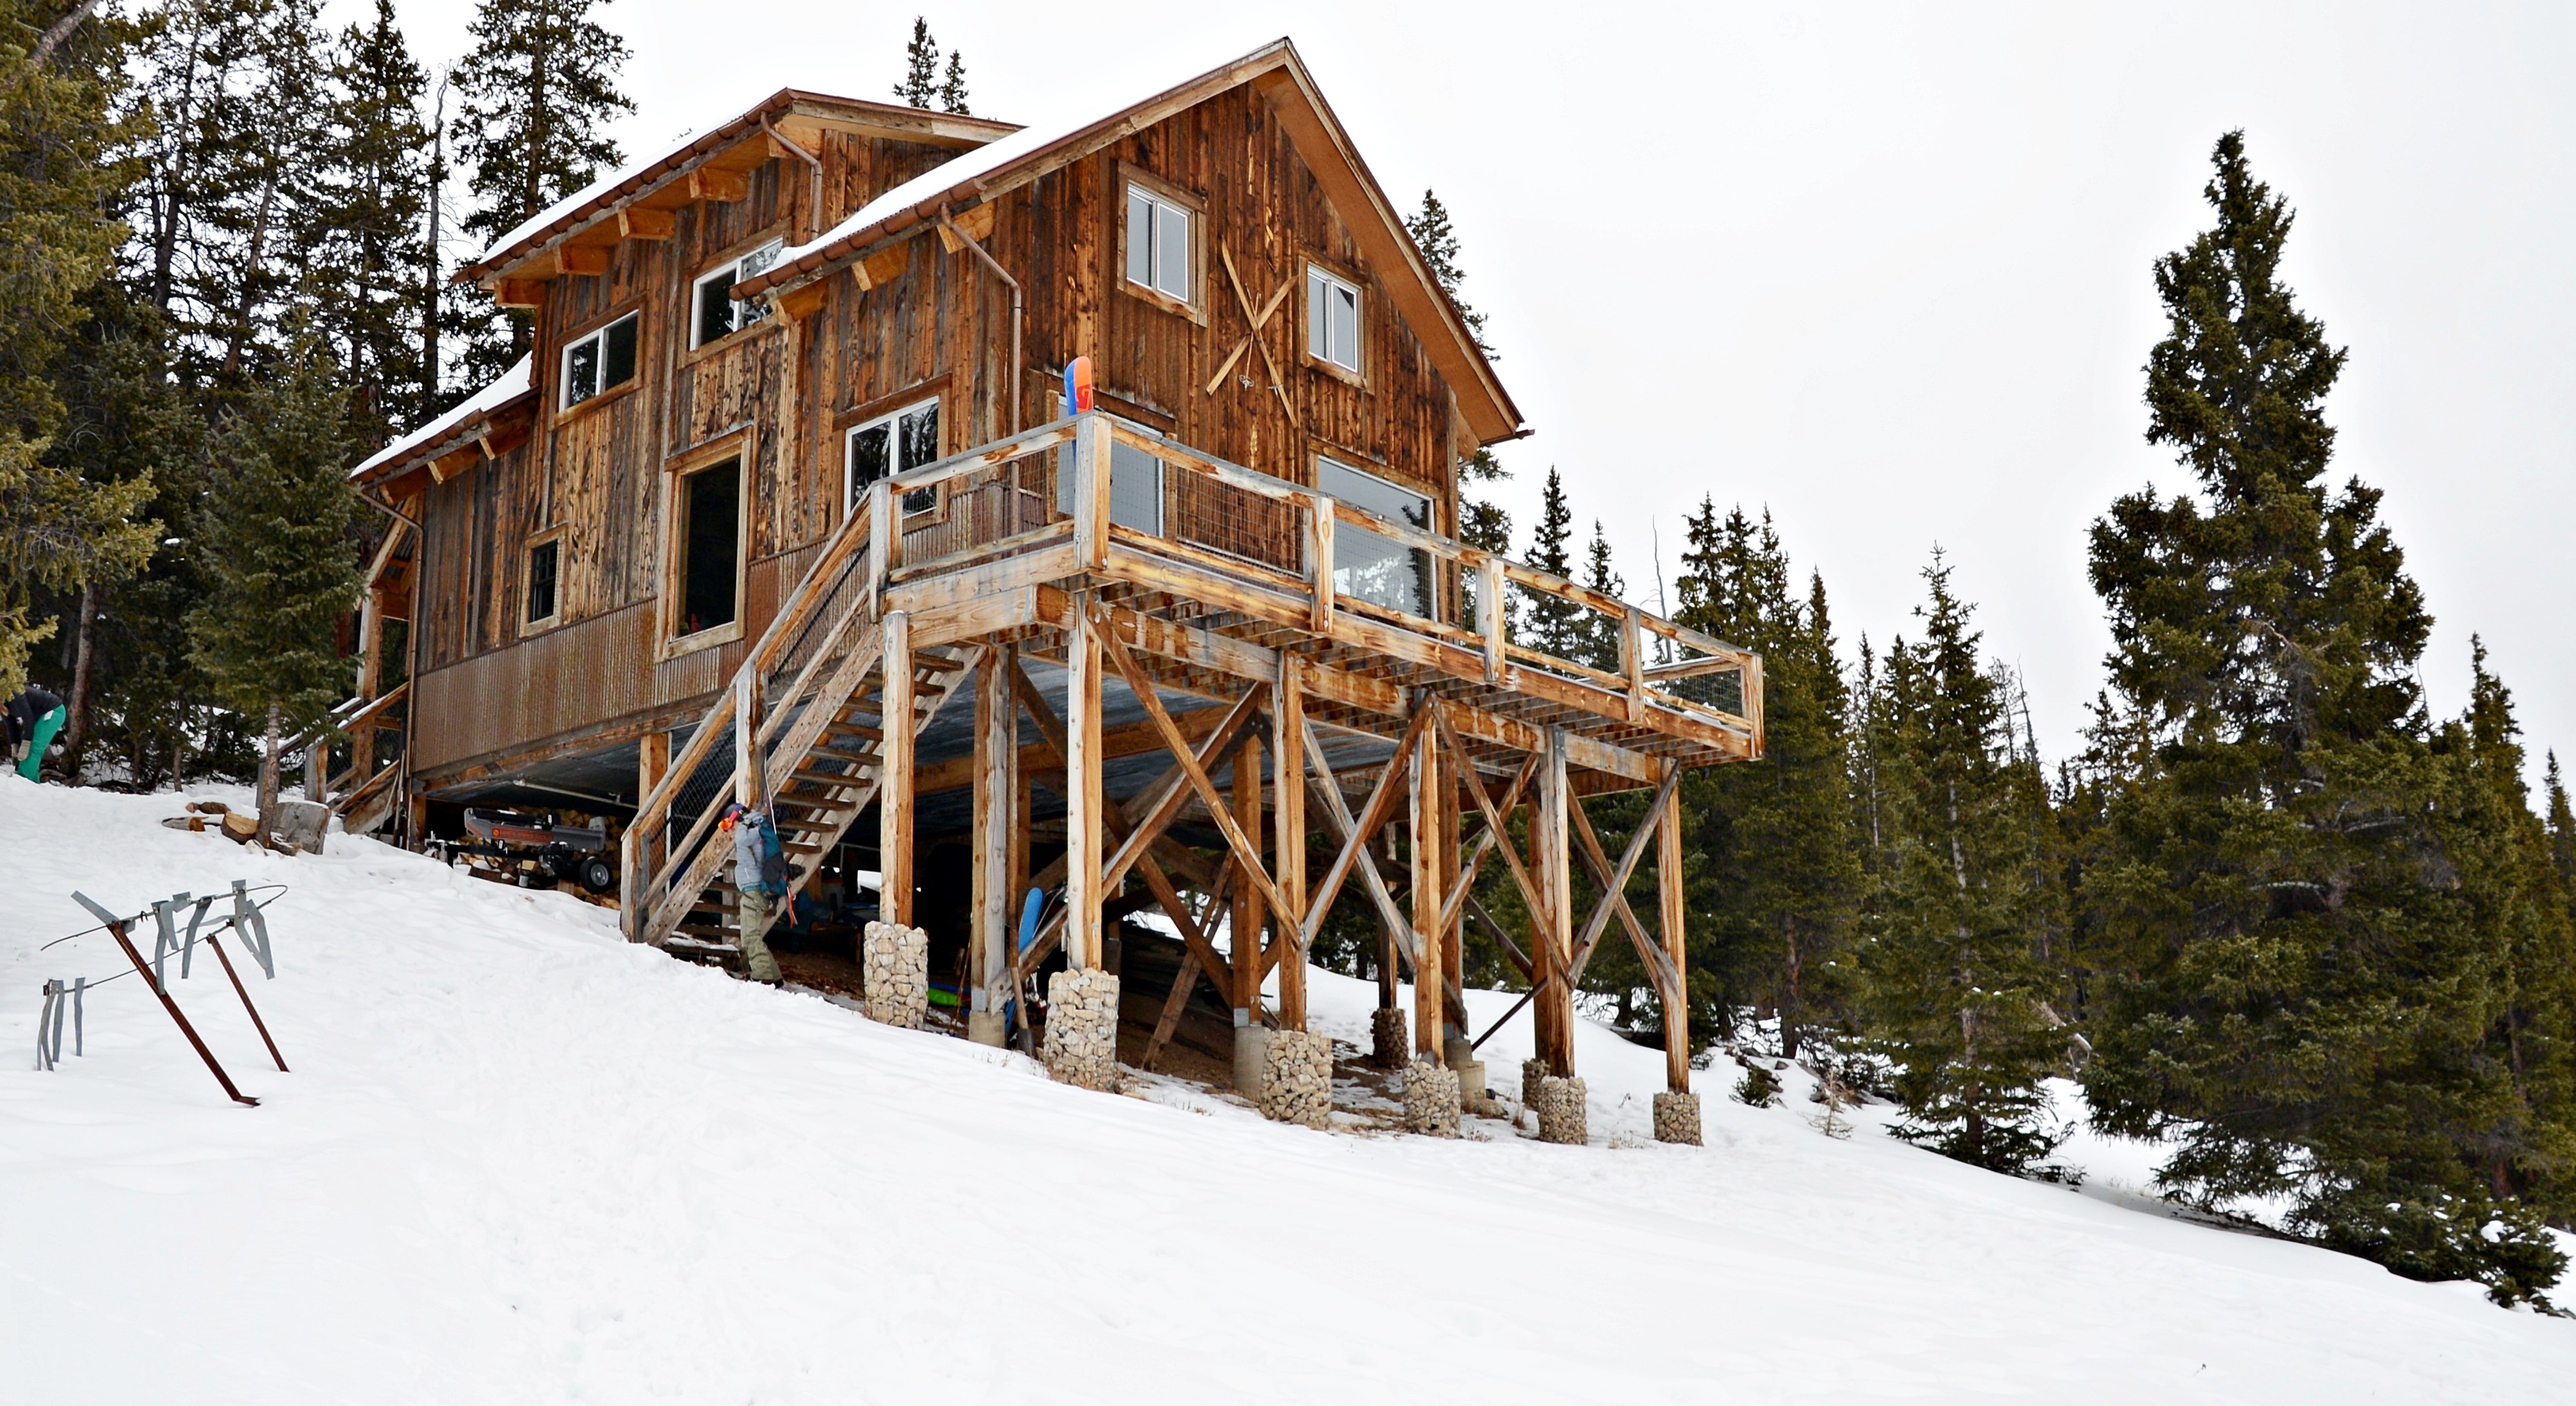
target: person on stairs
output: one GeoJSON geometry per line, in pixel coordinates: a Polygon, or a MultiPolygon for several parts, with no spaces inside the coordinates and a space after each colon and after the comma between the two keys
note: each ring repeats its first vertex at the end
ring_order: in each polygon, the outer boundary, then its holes
{"type": "Polygon", "coordinates": [[[37,780],[45,753],[67,717],[61,698],[39,685],[31,683],[6,705],[7,755],[20,775],[31,781],[37,780]]]}
{"type": "Polygon", "coordinates": [[[787,894],[787,863],[773,822],[765,811],[737,803],[729,807],[720,820],[720,829],[730,836],[734,849],[734,877],[737,894],[738,941],[747,977],[754,981],[777,986],[784,977],[764,938],[772,915],[772,900],[787,894]]]}

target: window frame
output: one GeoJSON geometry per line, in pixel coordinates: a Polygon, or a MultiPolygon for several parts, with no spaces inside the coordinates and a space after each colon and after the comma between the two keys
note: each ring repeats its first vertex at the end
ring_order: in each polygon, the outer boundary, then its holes
{"type": "MultiPolygon", "coordinates": [[[[843,449],[841,510],[845,518],[858,507],[860,487],[856,482],[852,450],[859,434],[883,425],[898,424],[903,417],[927,406],[939,407],[938,451],[928,463],[949,457],[948,381],[943,378],[880,400],[862,408],[862,412],[846,418],[839,432],[843,449]]],[[[920,509],[905,505],[900,515],[905,526],[943,521],[949,500],[943,484],[925,490],[933,495],[932,503],[920,509]]],[[[890,471],[889,477],[923,465],[912,465],[890,471]]]]}
{"type": "Polygon", "coordinates": [[[1367,384],[1369,341],[1367,329],[1368,286],[1334,263],[1310,253],[1304,256],[1300,279],[1302,312],[1299,341],[1299,359],[1305,364],[1364,388],[1367,384]],[[1316,319],[1320,310],[1316,294],[1317,280],[1345,288],[1352,294],[1352,340],[1355,365],[1347,365],[1314,352],[1313,343],[1316,319]]]}
{"type": "MultiPolygon", "coordinates": [[[[1336,494],[1325,485],[1325,466],[1385,485],[1388,489],[1422,500],[1426,522],[1416,530],[1438,534],[1443,494],[1438,487],[1415,487],[1398,478],[1388,466],[1361,457],[1356,463],[1350,455],[1323,447],[1312,454],[1310,470],[1315,491],[1367,511],[1376,511],[1341,494],[1336,494]]],[[[1420,613],[1335,588],[1338,594],[1346,594],[1369,605],[1419,619],[1441,621],[1440,579],[1442,563],[1430,553],[1383,537],[1362,527],[1350,526],[1336,529],[1336,571],[1345,565],[1337,547],[1345,534],[1359,534],[1416,560],[1419,576],[1416,583],[1423,593],[1420,613]]]]}
{"type": "Polygon", "coordinates": [[[666,462],[661,485],[662,522],[657,619],[658,658],[667,659],[744,639],[753,510],[751,470],[757,448],[751,428],[747,427],[697,447],[666,462]],[[733,459],[738,478],[735,556],[735,619],[686,635],[675,633],[682,623],[685,535],[681,517],[685,502],[682,491],[684,481],[733,459]]]}
{"type": "Polygon", "coordinates": [[[717,348],[741,336],[776,323],[775,309],[762,302],[734,302],[735,307],[761,307],[760,314],[716,337],[700,339],[700,301],[706,286],[723,277],[728,288],[744,276],[738,272],[743,261],[764,251],[783,252],[786,240],[783,230],[738,245],[690,281],[683,311],[687,351],[693,355],[717,348]]]}
{"type": "Polygon", "coordinates": [[[562,624],[565,590],[563,543],[566,535],[565,527],[559,525],[532,534],[524,544],[520,582],[519,634],[523,637],[543,633],[562,624]],[[534,568],[537,552],[548,547],[555,548],[555,567],[552,588],[552,609],[542,617],[526,614],[533,594],[534,568]]]}
{"type": "Polygon", "coordinates": [[[554,415],[557,420],[586,411],[630,393],[641,384],[647,359],[646,330],[639,305],[629,304],[621,311],[612,312],[584,330],[565,338],[555,352],[556,390],[554,415]],[[619,325],[632,321],[635,325],[635,367],[626,380],[597,389],[579,401],[566,400],[572,385],[571,362],[574,352],[585,343],[597,343],[604,363],[608,334],[619,325]]]}
{"type": "Polygon", "coordinates": [[[1111,203],[1117,228],[1114,280],[1126,293],[1163,310],[1183,315],[1204,325],[1207,320],[1205,291],[1209,282],[1205,199],[1130,163],[1120,162],[1115,169],[1116,185],[1111,203]],[[1140,284],[1128,276],[1131,229],[1127,214],[1131,189],[1186,215],[1189,221],[1189,250],[1188,297],[1177,297],[1152,284],[1140,284]]]}

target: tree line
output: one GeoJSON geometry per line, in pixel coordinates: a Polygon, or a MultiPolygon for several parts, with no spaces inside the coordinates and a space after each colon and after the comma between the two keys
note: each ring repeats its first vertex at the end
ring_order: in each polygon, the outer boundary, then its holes
{"type": "MultiPolygon", "coordinates": [[[[0,326],[0,698],[37,681],[68,701],[59,774],[145,790],[196,774],[275,781],[277,745],[349,695],[360,564],[391,524],[343,484],[352,461],[486,385],[527,349],[528,322],[449,276],[485,246],[624,160],[608,126],[634,106],[617,85],[627,46],[597,15],[605,0],[480,0],[467,53],[434,71],[409,49],[390,0],[337,32],[321,24],[319,0],[0,1],[0,280],[14,315],[0,326]]],[[[967,111],[966,67],[917,20],[894,96],[915,106],[967,111]]],[[[386,662],[398,672],[404,655],[397,624],[386,662]]]]}
{"type": "MultiPolygon", "coordinates": [[[[1946,558],[1932,552],[1910,629],[1881,646],[1837,640],[1821,575],[1800,580],[1770,520],[1705,499],[1688,520],[1673,597],[1678,621],[1763,654],[1767,755],[1685,779],[1690,1019],[1737,1050],[1804,1060],[1828,1081],[1895,1099],[1904,1137],[1988,1169],[2046,1176],[2068,1129],[2047,1084],[2074,1079],[2096,1130],[2165,1143],[2162,1191],[2216,1216],[2286,1206],[2277,1227],[2424,1279],[2477,1279],[2499,1302],[2540,1304],[2565,1265],[2544,1227],[2570,1227],[2576,1197],[2576,823],[2554,754],[2536,808],[2510,692],[2474,644],[2472,698],[2459,716],[2435,716],[2417,680],[2433,617],[2368,484],[2334,475],[2327,400],[2347,360],[2280,278],[2292,209],[2251,172],[2240,133],[2214,148],[2207,229],[2152,269],[2168,326],[2144,365],[2149,442],[2172,449],[2193,487],[2123,495],[2089,529],[2089,572],[2116,641],[2080,754],[2044,765],[2016,673],[1990,655],[1946,558]]],[[[1520,557],[1613,594],[1624,589],[1598,524],[1579,551],[1562,477],[1551,467],[1520,557]]],[[[1659,1033],[1651,980],[1634,954],[1604,943],[1582,980],[1593,1014],[1645,1037],[1659,1033]]],[[[1565,657],[1615,669],[1618,642],[1574,608],[1532,599],[1509,622],[1517,638],[1565,657]]],[[[1414,231],[1457,300],[1456,233],[1428,195],[1414,231]]],[[[1471,500],[1461,518],[1484,547],[1512,546],[1508,516],[1471,500]]],[[[1519,985],[1518,973],[1471,928],[1468,959],[1487,984],[1519,985]]],[[[1517,909],[1510,885],[1485,875],[1479,900],[1498,913],[1517,909]]],[[[1594,819],[1633,827],[1640,802],[1603,798],[1594,819]]],[[[1750,1059],[1740,1097],[1773,1097],[1769,1066],[1750,1059]]]]}

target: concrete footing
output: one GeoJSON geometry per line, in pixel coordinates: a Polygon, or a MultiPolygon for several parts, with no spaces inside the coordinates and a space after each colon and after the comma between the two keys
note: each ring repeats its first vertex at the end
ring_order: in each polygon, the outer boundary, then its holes
{"type": "Polygon", "coordinates": [[[864,1012],[873,1020],[907,1029],[921,1029],[925,1021],[928,1003],[928,936],[924,929],[873,921],[867,924],[862,935],[864,1012]]]}
{"type": "Polygon", "coordinates": [[[1550,1143],[1581,1144],[1587,1141],[1588,1120],[1584,1080],[1578,1077],[1561,1078],[1550,1076],[1541,1079],[1536,1106],[1541,1140],[1550,1143]]]}
{"type": "Polygon", "coordinates": [[[1393,1070],[1404,1068],[1411,1058],[1406,1012],[1398,1008],[1380,1008],[1372,1012],[1370,1063],[1377,1068],[1393,1070]]]}
{"type": "Polygon", "coordinates": [[[1258,1022],[1257,1018],[1234,1028],[1232,1079],[1236,1093],[1258,1105],[1261,1101],[1269,1076],[1268,1051],[1272,1032],[1258,1022]]]}
{"type": "Polygon", "coordinates": [[[1448,1137],[1457,1135],[1460,1117],[1460,1080],[1457,1072],[1426,1060],[1417,1060],[1406,1067],[1404,1093],[1406,1125],[1410,1131],[1427,1135],[1448,1137]]]}
{"type": "Polygon", "coordinates": [[[1702,1144],[1700,1099],[1695,1093],[1669,1091],[1655,1094],[1653,1098],[1653,1135],[1656,1141],[1697,1146],[1702,1144]]]}
{"type": "Polygon", "coordinates": [[[1041,1054],[1042,1061],[1057,1080],[1090,1089],[1112,1091],[1118,1086],[1116,1046],[1120,979],[1104,971],[1067,969],[1050,975],[1048,991],[1048,1015],[1041,1054]]]}
{"type": "Polygon", "coordinates": [[[967,1033],[970,1042],[993,1047],[1004,1047],[1007,1042],[1007,1024],[1003,1011],[970,1011],[967,1020],[967,1033]]]}
{"type": "Polygon", "coordinates": [[[1459,1076],[1461,1106],[1467,1112],[1493,1117],[1498,1111],[1492,1098],[1485,1063],[1474,1058],[1473,1048],[1464,1038],[1452,1036],[1444,1042],[1444,1064],[1459,1076]]]}
{"type": "Polygon", "coordinates": [[[1331,1109],[1331,1042],[1326,1036],[1303,1031],[1282,1030],[1268,1033],[1265,1078],[1258,1100],[1262,1113],[1273,1120],[1313,1127],[1327,1126],[1331,1109]]]}

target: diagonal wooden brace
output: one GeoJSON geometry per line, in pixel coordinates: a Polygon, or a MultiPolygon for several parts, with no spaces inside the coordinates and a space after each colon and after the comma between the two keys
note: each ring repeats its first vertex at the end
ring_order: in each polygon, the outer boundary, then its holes
{"type": "MultiPolygon", "coordinates": [[[[1529,911],[1534,914],[1547,911],[1547,905],[1539,895],[1538,887],[1510,841],[1504,827],[1503,813],[1498,815],[1479,780],[1467,788],[1473,796],[1486,826],[1486,831],[1505,858],[1511,874],[1529,911]]],[[[1440,721],[1443,737],[1472,781],[1476,776],[1462,744],[1443,716],[1440,721]]],[[[1525,769],[1524,776],[1535,775],[1537,758],[1533,757],[1531,766],[1525,769]]],[[[1513,796],[1507,799],[1517,799],[1517,784],[1513,796]]]]}
{"type": "MultiPolygon", "coordinates": [[[[1609,919],[1616,910],[1641,954],[1651,946],[1624,897],[1624,887],[1657,831],[1666,820],[1667,803],[1682,773],[1679,767],[1669,771],[1646,812],[1648,818],[1631,837],[1614,873],[1604,873],[1600,846],[1579,803],[1569,804],[1587,861],[1604,890],[1576,946],[1571,965],[1571,980],[1578,982],[1609,919]]],[[[1647,966],[1657,967],[1656,958],[1647,957],[1647,966]]]]}

